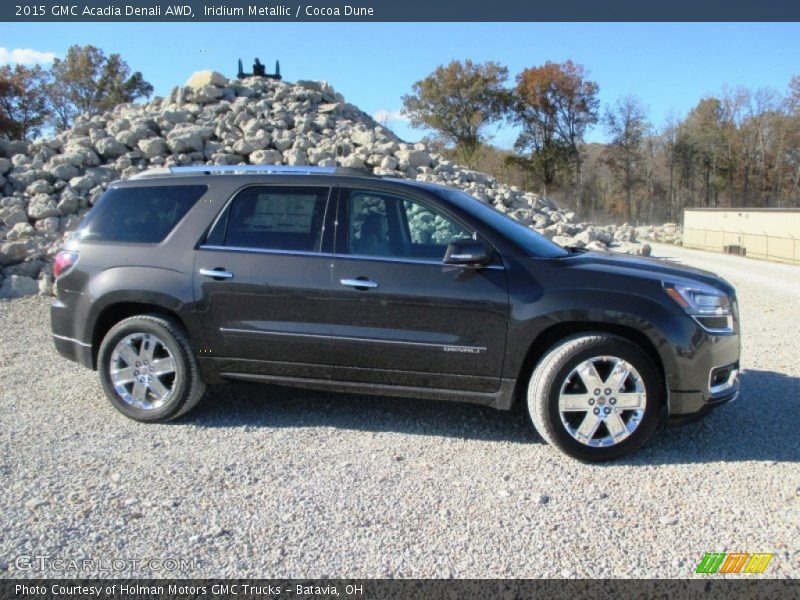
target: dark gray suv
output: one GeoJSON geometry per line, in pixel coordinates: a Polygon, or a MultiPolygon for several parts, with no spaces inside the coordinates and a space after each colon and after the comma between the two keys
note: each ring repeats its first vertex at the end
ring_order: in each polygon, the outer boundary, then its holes
{"type": "Polygon", "coordinates": [[[737,396],[740,343],[735,289],[711,273],[658,260],[563,248],[460,191],[418,182],[384,178],[344,169],[303,167],[226,167],[200,166],[153,170],[110,186],[56,259],[57,299],[52,306],[52,329],[56,348],[63,355],[97,371],[111,404],[124,414],[139,421],[163,421],[183,415],[198,403],[207,384],[238,380],[341,391],[478,403],[505,410],[523,402],[540,436],[572,456],[585,460],[612,459],[642,446],[664,414],[674,421],[693,419],[737,396]]]}

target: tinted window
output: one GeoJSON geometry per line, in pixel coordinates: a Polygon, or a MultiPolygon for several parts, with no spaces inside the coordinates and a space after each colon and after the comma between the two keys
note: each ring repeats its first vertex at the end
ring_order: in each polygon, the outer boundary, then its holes
{"type": "Polygon", "coordinates": [[[387,256],[399,258],[417,258],[439,260],[443,259],[448,244],[454,240],[474,237],[472,233],[435,209],[412,200],[374,192],[362,191],[352,191],[348,203],[348,221],[349,248],[351,254],[370,256],[387,256]]]}
{"type": "Polygon", "coordinates": [[[566,256],[568,253],[565,249],[517,221],[461,191],[436,187],[435,193],[447,200],[451,201],[462,209],[470,213],[515,243],[531,256],[550,258],[566,256]]]}
{"type": "Polygon", "coordinates": [[[207,186],[201,185],[191,186],[150,186],[119,188],[111,188],[102,197],[90,212],[80,229],[80,237],[84,239],[138,243],[157,243],[162,241],[195,203],[207,191],[207,186]]]}
{"type": "MultiPolygon", "coordinates": [[[[325,208],[329,192],[327,188],[268,187],[251,187],[238,194],[230,206],[224,242],[225,246],[267,249],[305,251],[319,251],[325,208]]],[[[211,232],[212,238],[217,232],[211,232]]]]}

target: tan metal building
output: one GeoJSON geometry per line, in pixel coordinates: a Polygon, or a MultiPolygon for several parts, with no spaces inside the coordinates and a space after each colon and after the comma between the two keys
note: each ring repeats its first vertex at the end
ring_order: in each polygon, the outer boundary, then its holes
{"type": "Polygon", "coordinates": [[[752,257],[783,262],[800,263],[800,209],[754,208],[741,209],[721,208],[693,208],[684,210],[683,219],[683,246],[722,252],[740,253],[752,257]]]}

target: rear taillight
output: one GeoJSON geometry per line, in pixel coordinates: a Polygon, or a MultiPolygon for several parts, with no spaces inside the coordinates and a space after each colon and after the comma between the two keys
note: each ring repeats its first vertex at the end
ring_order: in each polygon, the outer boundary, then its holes
{"type": "Polygon", "coordinates": [[[60,251],[56,256],[53,269],[54,278],[57,278],[71,269],[77,262],[79,255],[77,252],[69,251],[60,251]]]}

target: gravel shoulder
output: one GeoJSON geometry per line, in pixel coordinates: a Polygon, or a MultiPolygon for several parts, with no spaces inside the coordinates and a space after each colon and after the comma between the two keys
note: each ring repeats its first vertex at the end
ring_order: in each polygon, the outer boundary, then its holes
{"type": "Polygon", "coordinates": [[[104,399],[96,374],[58,357],[50,342],[47,298],[0,301],[0,577],[98,576],[92,573],[20,570],[16,557],[35,554],[64,559],[169,557],[194,560],[194,568],[172,572],[126,571],[116,575],[220,577],[691,577],[704,552],[774,552],[769,577],[800,577],[800,361],[796,358],[800,330],[800,268],[658,245],[653,252],[720,273],[738,288],[743,325],[743,391],[740,399],[694,425],[660,429],[641,452],[621,462],[599,466],[579,464],[542,443],[522,414],[454,404],[340,395],[239,384],[212,388],[196,412],[170,425],[143,425],[123,418],[104,399]]]}

